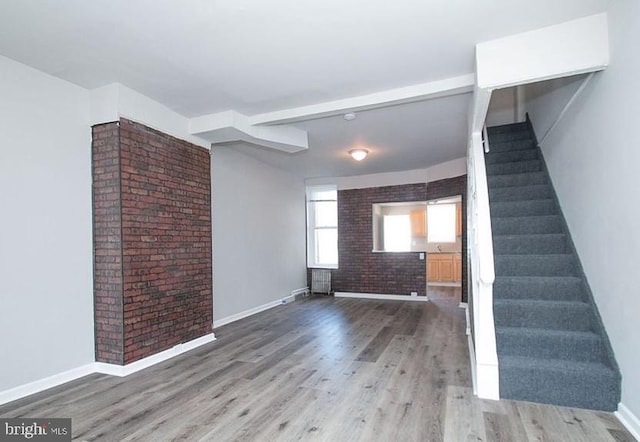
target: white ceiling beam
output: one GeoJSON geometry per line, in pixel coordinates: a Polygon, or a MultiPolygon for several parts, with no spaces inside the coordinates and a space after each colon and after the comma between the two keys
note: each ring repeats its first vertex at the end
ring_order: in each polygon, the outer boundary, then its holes
{"type": "Polygon", "coordinates": [[[192,135],[205,139],[214,144],[228,143],[241,141],[256,145],[292,153],[308,149],[308,139],[306,131],[290,126],[256,126],[251,124],[247,116],[234,111],[226,111],[218,113],[189,119],[189,130],[192,135]]]}
{"type": "Polygon", "coordinates": [[[442,97],[472,92],[475,82],[475,73],[424,83],[343,99],[283,110],[259,114],[249,117],[249,122],[254,125],[269,125],[290,123],[343,114],[349,112],[356,112],[426,100],[442,97]]]}
{"type": "Polygon", "coordinates": [[[468,74],[442,80],[382,91],[376,93],[295,108],[249,116],[244,115],[232,110],[196,117],[189,120],[189,130],[191,135],[205,139],[214,144],[230,143],[239,141],[292,153],[308,149],[308,139],[307,132],[288,124],[296,122],[353,112],[362,111],[471,92],[475,83],[475,74],[468,74]]]}

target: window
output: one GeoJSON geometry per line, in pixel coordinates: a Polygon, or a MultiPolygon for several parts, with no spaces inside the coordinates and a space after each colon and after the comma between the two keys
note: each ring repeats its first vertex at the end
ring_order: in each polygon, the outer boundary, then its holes
{"type": "Polygon", "coordinates": [[[315,186],[307,188],[307,261],[308,267],[319,268],[338,268],[338,236],[337,213],[337,190],[336,186],[315,186]]]}
{"type": "Polygon", "coordinates": [[[411,221],[409,215],[385,215],[383,218],[383,222],[384,250],[391,252],[399,252],[411,250],[411,221]]]}
{"type": "Polygon", "coordinates": [[[429,243],[454,243],[456,240],[456,204],[429,204],[427,207],[427,223],[428,227],[427,238],[429,243]]]}
{"type": "Polygon", "coordinates": [[[372,203],[372,218],[373,252],[401,252],[426,251],[426,201],[411,201],[407,202],[372,203]]]}

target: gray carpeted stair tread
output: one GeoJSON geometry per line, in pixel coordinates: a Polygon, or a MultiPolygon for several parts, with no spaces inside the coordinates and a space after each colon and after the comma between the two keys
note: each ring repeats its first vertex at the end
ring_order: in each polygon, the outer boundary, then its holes
{"type": "Polygon", "coordinates": [[[554,200],[550,198],[549,199],[537,200],[512,201],[492,202],[490,205],[491,216],[496,218],[511,217],[543,216],[548,215],[555,215],[558,211],[554,200]]]}
{"type": "Polygon", "coordinates": [[[535,149],[524,149],[520,150],[500,152],[490,152],[485,155],[485,164],[495,164],[508,162],[521,161],[536,160],[540,159],[538,151],[535,149]]]}
{"type": "Polygon", "coordinates": [[[499,354],[507,356],[515,356],[534,357],[542,359],[556,359],[586,362],[599,362],[603,360],[603,343],[598,334],[590,331],[556,330],[522,327],[496,327],[496,332],[499,354]]]}
{"type": "Polygon", "coordinates": [[[573,254],[556,254],[534,255],[510,254],[512,255],[495,255],[494,260],[495,274],[502,276],[579,276],[578,269],[573,254]]]}
{"type": "Polygon", "coordinates": [[[539,171],[537,172],[530,172],[510,174],[491,175],[487,177],[489,189],[499,188],[503,187],[520,186],[542,184],[547,184],[549,183],[545,172],[539,171]]]}
{"type": "Polygon", "coordinates": [[[493,217],[491,222],[493,234],[497,235],[520,234],[555,233],[564,233],[564,227],[560,216],[556,215],[545,215],[541,216],[527,216],[493,217]]]}
{"type": "Polygon", "coordinates": [[[557,276],[496,276],[493,288],[494,299],[533,300],[568,301],[581,301],[583,298],[583,290],[582,281],[580,277],[557,276]]]}
{"type": "Polygon", "coordinates": [[[520,327],[557,330],[586,331],[593,331],[589,304],[577,301],[557,301],[498,299],[494,301],[494,316],[496,327],[520,327]]]}
{"type": "Polygon", "coordinates": [[[512,235],[493,235],[493,247],[495,255],[530,254],[562,254],[570,252],[567,242],[566,235],[562,233],[557,233],[553,234],[534,234],[512,235]]]}
{"type": "Polygon", "coordinates": [[[550,403],[562,406],[609,411],[615,411],[619,397],[617,384],[621,381],[618,373],[604,364],[595,362],[581,362],[551,359],[543,359],[514,356],[500,356],[499,360],[500,366],[500,394],[502,398],[521,400],[542,403],[550,403]]]}
{"type": "Polygon", "coordinates": [[[548,184],[536,184],[532,185],[513,186],[505,187],[499,187],[489,188],[489,198],[491,202],[514,201],[548,199],[553,197],[553,188],[548,184]]]}
{"type": "Polygon", "coordinates": [[[495,143],[499,143],[511,141],[526,140],[532,140],[531,134],[527,127],[527,129],[522,130],[498,133],[490,135],[490,141],[495,143]]]}
{"type": "Polygon", "coordinates": [[[529,128],[527,122],[521,122],[517,123],[513,123],[509,124],[492,126],[487,128],[487,132],[491,140],[492,135],[504,133],[520,132],[525,131],[529,132],[529,128]]]}
{"type": "Polygon", "coordinates": [[[530,160],[526,161],[517,161],[493,164],[486,164],[487,175],[489,176],[509,174],[517,174],[531,172],[537,172],[542,170],[542,162],[539,160],[530,160]]]}
{"type": "Polygon", "coordinates": [[[522,139],[509,141],[493,142],[490,137],[489,150],[489,154],[493,153],[493,154],[505,152],[510,152],[522,150],[535,150],[536,146],[535,141],[531,139],[522,139]]]}

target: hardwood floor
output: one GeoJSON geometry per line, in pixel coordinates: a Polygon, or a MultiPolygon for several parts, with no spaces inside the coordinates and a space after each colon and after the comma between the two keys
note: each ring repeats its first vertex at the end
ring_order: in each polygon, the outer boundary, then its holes
{"type": "Polygon", "coordinates": [[[242,440],[277,441],[310,440],[335,441],[527,441],[634,441],[612,414],[518,402],[478,400],[472,394],[463,309],[458,308],[459,288],[430,288],[428,303],[314,297],[279,307],[216,329],[217,341],[125,378],[93,375],[0,407],[1,417],[72,417],[74,440],[134,441],[195,440],[230,441],[242,440]]]}

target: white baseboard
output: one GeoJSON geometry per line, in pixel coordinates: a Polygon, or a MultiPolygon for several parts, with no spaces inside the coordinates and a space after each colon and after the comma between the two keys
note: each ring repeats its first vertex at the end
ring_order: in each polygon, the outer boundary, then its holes
{"type": "Polygon", "coordinates": [[[225,325],[261,312],[278,306],[284,304],[291,302],[295,300],[295,296],[292,291],[292,294],[283,298],[246,310],[217,320],[214,320],[213,325],[214,329],[221,326],[225,325]]]}
{"type": "Polygon", "coordinates": [[[171,358],[208,343],[216,340],[215,335],[211,333],[188,342],[176,345],[172,348],[124,366],[117,365],[98,362],[94,362],[51,376],[10,389],[0,392],[0,405],[49,389],[94,373],[98,373],[118,376],[122,377],[149,367],[153,365],[171,358]]]}
{"type": "Polygon", "coordinates": [[[468,303],[464,302],[460,302],[459,307],[465,309],[466,330],[465,331],[466,335],[471,335],[471,329],[470,318],[469,314],[468,303]]]}
{"type": "Polygon", "coordinates": [[[90,363],[85,365],[69,370],[32,382],[25,384],[0,392],[0,404],[4,404],[60,385],[71,381],[95,373],[94,363],[90,363]]]}
{"type": "Polygon", "coordinates": [[[95,372],[105,374],[122,377],[126,376],[167,360],[208,343],[216,340],[214,332],[185,343],[179,344],[169,349],[123,366],[119,365],[99,362],[95,362],[95,372]]]}
{"type": "Polygon", "coordinates": [[[640,441],[640,419],[627,407],[623,403],[619,403],[618,409],[614,414],[618,419],[633,436],[635,439],[640,441]]]}
{"type": "Polygon", "coordinates": [[[335,292],[334,297],[353,298],[366,299],[389,300],[412,301],[415,302],[425,302],[429,301],[428,296],[410,296],[406,295],[384,294],[358,293],[352,292],[335,292]]]}
{"type": "Polygon", "coordinates": [[[427,286],[438,287],[461,287],[463,283],[459,282],[429,282],[428,281],[427,286]]]}
{"type": "Polygon", "coordinates": [[[475,352],[473,342],[473,338],[471,334],[468,334],[468,343],[469,357],[471,373],[472,381],[472,386],[474,395],[477,396],[478,392],[477,385],[477,380],[476,365],[475,352]]]}
{"type": "Polygon", "coordinates": [[[301,287],[303,288],[296,289],[291,291],[291,296],[295,297],[296,296],[301,294],[306,296],[310,293],[309,287],[301,287]]]}

